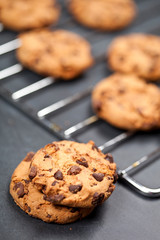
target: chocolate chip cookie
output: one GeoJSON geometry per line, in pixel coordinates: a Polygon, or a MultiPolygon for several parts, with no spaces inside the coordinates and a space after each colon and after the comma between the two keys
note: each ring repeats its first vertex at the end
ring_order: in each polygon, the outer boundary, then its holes
{"type": "Polygon", "coordinates": [[[14,200],[19,207],[24,211],[30,215],[37,218],[41,219],[46,222],[55,222],[61,224],[69,223],[75,221],[84,217],[88,215],[94,209],[92,208],[85,209],[81,208],[76,208],[61,206],[56,206],[52,203],[49,201],[45,200],[44,195],[44,194],[36,189],[32,181],[28,176],[29,167],[31,162],[31,160],[34,155],[33,153],[29,153],[26,157],[18,166],[15,170],[12,176],[10,187],[10,192],[14,200]]]}
{"type": "Polygon", "coordinates": [[[4,25],[7,28],[13,30],[19,31],[31,29],[44,27],[50,25],[54,23],[58,20],[60,13],[60,7],[57,5],[56,0],[40,0],[42,1],[36,0],[0,0],[1,12],[1,21],[4,25]]]}
{"type": "Polygon", "coordinates": [[[160,37],[154,35],[142,34],[132,34],[130,35],[122,36],[115,39],[111,44],[108,51],[108,63],[112,70],[124,73],[132,73],[136,75],[144,78],[148,80],[154,80],[152,81],[159,80],[160,78],[160,47],[159,49],[160,43],[160,37]]]}
{"type": "Polygon", "coordinates": [[[123,28],[127,26],[132,22],[135,17],[136,13],[136,9],[134,1],[130,0],[70,0],[69,3],[69,9],[72,14],[77,21],[86,26],[92,28],[105,31],[105,30],[112,31],[118,30],[123,28]]]}
{"type": "Polygon", "coordinates": [[[43,75],[52,76],[56,78],[61,78],[67,80],[71,79],[77,76],[92,65],[93,61],[91,54],[90,46],[88,42],[83,38],[78,35],[68,31],[62,30],[58,30],[53,32],[48,30],[41,30],[39,31],[32,31],[28,33],[20,34],[19,38],[22,44],[20,48],[17,51],[17,56],[19,60],[23,65],[36,72],[43,75]]]}
{"type": "Polygon", "coordinates": [[[98,116],[103,119],[107,121],[117,127],[125,129],[134,130],[148,130],[160,127],[160,89],[156,86],[152,84],[147,83],[142,79],[134,75],[127,75],[119,73],[116,73],[98,83],[94,89],[92,95],[92,104],[95,111],[98,116]]]}
{"type": "Polygon", "coordinates": [[[58,205],[63,205],[75,207],[88,208],[94,207],[102,203],[110,196],[113,191],[115,187],[114,183],[116,178],[116,165],[113,161],[111,155],[106,154],[106,155],[101,152],[92,141],[88,142],[87,144],[74,142],[70,141],[62,141],[58,142],[54,142],[45,146],[45,147],[39,150],[34,156],[32,160],[29,172],[29,177],[35,185],[39,191],[42,191],[45,196],[45,200],[58,205]]]}

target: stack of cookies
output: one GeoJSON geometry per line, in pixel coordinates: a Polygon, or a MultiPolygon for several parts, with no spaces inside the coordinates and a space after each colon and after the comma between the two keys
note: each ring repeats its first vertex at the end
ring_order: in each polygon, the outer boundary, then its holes
{"type": "Polygon", "coordinates": [[[117,178],[116,173],[116,166],[111,155],[109,154],[104,154],[97,148],[95,144],[91,141],[86,144],[69,141],[61,141],[59,142],[54,142],[45,146],[36,153],[29,153],[25,158],[18,166],[13,173],[10,186],[10,192],[17,205],[25,212],[34,217],[39,218],[47,222],[55,222],[61,224],[69,223],[85,217],[91,213],[96,206],[103,203],[112,193],[115,187],[114,182],[115,184],[117,178]]]}

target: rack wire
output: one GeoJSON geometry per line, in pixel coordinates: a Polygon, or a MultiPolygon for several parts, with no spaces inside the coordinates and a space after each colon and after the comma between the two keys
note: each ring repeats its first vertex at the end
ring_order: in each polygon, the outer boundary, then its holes
{"type": "MultiPolygon", "coordinates": [[[[156,0],[151,1],[147,0],[137,1],[139,10],[139,14],[137,18],[130,28],[125,29],[121,32],[115,33],[104,33],[86,29],[73,21],[64,6],[63,7],[64,18],[60,22],[55,28],[63,28],[78,33],[87,38],[91,44],[93,54],[95,58],[96,65],[92,68],[84,75],[69,83],[65,83],[57,79],[50,77],[46,77],[37,81],[40,76],[34,74],[28,71],[14,58],[11,62],[10,66],[1,70],[0,73],[0,95],[35,121],[56,135],[58,138],[63,139],[76,140],[79,133],[82,133],[92,126],[97,128],[100,121],[97,116],[92,113],[92,111],[87,109],[86,99],[90,97],[91,92],[95,84],[103,77],[110,74],[109,70],[106,69],[105,50],[113,38],[121,34],[126,34],[134,32],[160,33],[160,28],[159,24],[160,18],[159,14],[160,8],[160,2],[156,0]],[[60,124],[52,120],[52,117],[56,118],[59,111],[66,111],[70,108],[74,109],[76,103],[81,104],[81,110],[85,108],[85,113],[82,112],[81,121],[76,121],[80,119],[72,113],[69,117],[67,116],[68,121],[74,118],[75,123],[70,125],[65,124],[60,124]],[[48,104],[48,100],[51,101],[51,92],[53,88],[60,89],[60,93],[66,96],[54,101],[48,104]],[[44,107],[37,108],[32,107],[37,95],[44,107]],[[27,84],[23,87],[19,87],[15,90],[10,89],[23,85],[22,81],[17,84],[16,80],[22,77],[27,84]],[[32,79],[36,79],[31,83],[28,82],[28,77],[30,74],[32,79]],[[49,91],[50,93],[49,97],[44,97],[49,91]],[[63,87],[66,91],[62,91],[63,87]],[[151,11],[152,8],[155,11],[151,11]],[[50,85],[51,89],[48,88],[50,85]]],[[[160,155],[160,146],[157,149],[141,158],[140,159],[123,170],[118,170],[119,179],[124,181],[130,185],[135,190],[145,196],[150,197],[160,197],[160,188],[154,189],[145,187],[127,174],[130,172],[142,166],[156,158],[160,155]]],[[[114,148],[119,144],[131,137],[135,135],[136,132],[128,131],[126,132],[121,132],[104,143],[100,144],[99,149],[106,152],[114,148]]],[[[0,58],[3,60],[8,54],[15,55],[15,51],[21,44],[18,38],[9,40],[7,37],[8,42],[4,42],[0,47],[0,58]]],[[[0,24],[0,33],[3,42],[3,34],[5,31],[2,24],[0,24]]]]}

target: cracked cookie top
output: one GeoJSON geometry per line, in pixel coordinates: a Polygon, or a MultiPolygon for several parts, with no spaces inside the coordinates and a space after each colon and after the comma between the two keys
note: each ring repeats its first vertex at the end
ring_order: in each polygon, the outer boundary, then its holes
{"type": "Polygon", "coordinates": [[[112,155],[108,154],[104,154],[97,148],[95,144],[91,141],[86,144],[69,141],[61,141],[59,142],[54,142],[47,145],[43,148],[38,151],[33,158],[31,164],[29,171],[29,177],[37,188],[39,190],[43,192],[45,200],[58,205],[63,205],[75,207],[87,208],[94,207],[101,203],[109,197],[115,188],[114,184],[116,179],[116,165],[113,161],[112,155]]]}
{"type": "Polygon", "coordinates": [[[94,208],[82,209],[84,208],[76,208],[61,206],[57,206],[52,203],[51,202],[44,199],[44,194],[35,187],[33,183],[31,178],[28,177],[28,173],[31,162],[32,157],[33,159],[34,153],[28,153],[24,160],[20,163],[13,173],[10,185],[10,192],[14,200],[19,207],[24,211],[30,215],[34,217],[39,218],[46,222],[55,222],[61,224],[69,223],[75,221],[84,217],[91,213],[94,208]]]}

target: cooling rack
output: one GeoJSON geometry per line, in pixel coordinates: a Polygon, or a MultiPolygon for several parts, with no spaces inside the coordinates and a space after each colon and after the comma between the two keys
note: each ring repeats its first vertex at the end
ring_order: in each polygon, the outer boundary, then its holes
{"type": "MultiPolygon", "coordinates": [[[[106,50],[113,39],[117,36],[134,32],[145,32],[159,35],[160,31],[160,14],[160,1],[140,0],[136,0],[140,12],[132,25],[122,31],[114,33],[104,33],[84,28],[74,21],[68,12],[64,1],[59,1],[62,5],[62,15],[57,26],[51,29],[64,29],[75,32],[83,36],[90,42],[95,60],[95,65],[84,74],[73,81],[65,82],[49,77],[44,78],[26,69],[16,60],[15,51],[21,44],[15,33],[5,30],[0,23],[0,61],[1,65],[0,74],[0,95],[35,121],[50,131],[60,139],[79,140],[79,134],[81,139],[83,139],[83,134],[87,134],[88,130],[95,133],[95,142],[97,133],[106,127],[109,139],[106,137],[106,133],[102,136],[102,141],[99,145],[99,149],[106,152],[113,149],[135,135],[137,133],[131,131],[123,132],[112,127],[98,118],[91,110],[90,95],[93,88],[96,83],[103,78],[109,75],[111,71],[107,68],[106,57],[106,50]]],[[[160,147],[150,153],[145,155],[123,170],[118,169],[119,180],[122,180],[131,186],[134,190],[147,197],[160,197],[160,188],[153,189],[145,187],[134,179],[129,174],[152,161],[160,155],[160,147]]]]}

